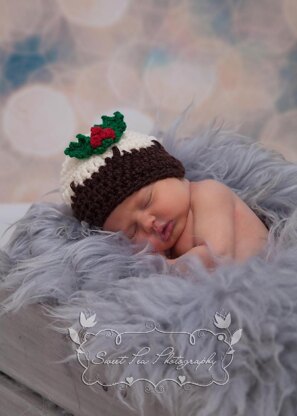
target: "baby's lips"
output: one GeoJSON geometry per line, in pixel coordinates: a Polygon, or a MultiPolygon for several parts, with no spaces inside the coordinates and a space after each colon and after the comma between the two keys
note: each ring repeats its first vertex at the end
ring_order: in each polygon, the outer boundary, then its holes
{"type": "Polygon", "coordinates": [[[169,239],[172,233],[174,226],[174,221],[169,221],[166,225],[163,231],[162,236],[163,240],[166,241],[169,239]]]}

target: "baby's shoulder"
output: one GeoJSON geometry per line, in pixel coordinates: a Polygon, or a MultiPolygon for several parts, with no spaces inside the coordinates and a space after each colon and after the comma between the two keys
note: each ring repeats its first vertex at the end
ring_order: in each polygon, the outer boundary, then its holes
{"type": "Polygon", "coordinates": [[[209,200],[218,200],[221,198],[233,198],[234,194],[232,190],[225,184],[214,179],[205,179],[203,180],[190,182],[190,187],[191,199],[193,202],[198,199],[201,200],[201,198],[209,200]]]}

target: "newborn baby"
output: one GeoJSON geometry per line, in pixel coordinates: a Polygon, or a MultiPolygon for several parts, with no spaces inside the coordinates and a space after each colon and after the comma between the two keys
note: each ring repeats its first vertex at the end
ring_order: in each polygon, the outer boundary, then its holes
{"type": "Polygon", "coordinates": [[[177,258],[185,254],[193,254],[198,256],[207,268],[213,268],[215,264],[211,254],[222,256],[227,261],[243,261],[259,252],[265,244],[268,233],[267,228],[251,209],[229,188],[220,182],[210,179],[197,182],[190,182],[186,179],[167,178],[153,183],[137,191],[127,198],[113,210],[104,223],[103,229],[109,231],[122,231],[131,239],[136,242],[149,241],[156,252],[162,253],[171,258],[168,263],[174,263],[177,258]]]}
{"type": "Polygon", "coordinates": [[[216,266],[212,254],[221,258],[225,261],[243,261],[259,252],[264,246],[268,232],[265,226],[249,207],[227,187],[221,183],[210,179],[197,182],[189,182],[185,177],[185,169],[181,162],[167,152],[155,137],[127,130],[123,115],[116,111],[112,117],[102,116],[103,124],[91,127],[90,136],[80,134],[76,136],[79,142],[71,142],[64,152],[66,156],[61,173],[61,190],[63,199],[72,209],[74,216],[79,220],[107,231],[122,231],[135,242],[150,242],[155,251],[169,257],[168,262],[173,263],[179,257],[186,254],[193,254],[199,257],[207,268],[216,266]]]}

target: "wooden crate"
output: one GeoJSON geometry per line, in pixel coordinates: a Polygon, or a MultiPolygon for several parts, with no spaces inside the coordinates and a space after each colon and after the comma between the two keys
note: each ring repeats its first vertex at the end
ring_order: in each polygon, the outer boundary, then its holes
{"type": "MultiPolygon", "coordinates": [[[[69,363],[57,364],[56,362],[65,358],[72,352],[72,342],[69,337],[55,332],[49,328],[51,321],[44,313],[41,305],[37,304],[27,307],[15,314],[9,314],[0,318],[0,372],[8,375],[11,379],[0,374],[0,416],[33,416],[37,415],[48,416],[60,415],[63,410],[77,416],[123,416],[136,416],[137,413],[131,411],[126,407],[124,408],[114,396],[114,391],[111,387],[106,393],[101,386],[96,385],[95,391],[90,387],[85,385],[81,380],[82,368],[76,360],[69,363]],[[44,408],[45,399],[56,405],[61,409],[53,407],[44,408]]],[[[0,204],[0,248],[8,240],[13,228],[3,236],[3,231],[25,213],[30,204],[0,204]]],[[[151,415],[165,416],[161,408],[151,407],[146,414],[151,415]]],[[[0,292],[0,304],[7,294],[0,292]]]]}
{"type": "MultiPolygon", "coordinates": [[[[37,392],[43,397],[76,416],[114,416],[118,415],[135,416],[136,414],[120,404],[119,400],[114,397],[114,390],[110,389],[106,392],[97,384],[94,392],[91,387],[84,384],[81,379],[82,369],[80,365],[76,360],[66,363],[56,363],[70,354],[72,341],[66,336],[49,329],[50,318],[44,314],[41,305],[37,304],[25,308],[14,314],[8,314],[0,318],[0,371],[9,376],[17,382],[33,392],[37,392]]],[[[11,406],[16,394],[11,390],[12,384],[2,379],[2,399],[5,392],[9,392],[7,406],[11,406]]],[[[24,393],[16,403],[15,409],[20,409],[23,404],[25,412],[28,403],[34,400],[24,393]]],[[[0,407],[0,416],[13,416],[16,411],[5,411],[0,407]]],[[[37,412],[39,404],[37,402],[36,406],[37,412]]],[[[23,412],[15,413],[19,416],[23,412]]],[[[50,416],[55,413],[47,413],[50,416]]]]}
{"type": "Polygon", "coordinates": [[[0,416],[18,416],[22,415],[33,416],[71,416],[71,413],[65,413],[63,409],[58,408],[57,406],[33,392],[24,386],[9,378],[2,373],[0,373],[0,416]]]}

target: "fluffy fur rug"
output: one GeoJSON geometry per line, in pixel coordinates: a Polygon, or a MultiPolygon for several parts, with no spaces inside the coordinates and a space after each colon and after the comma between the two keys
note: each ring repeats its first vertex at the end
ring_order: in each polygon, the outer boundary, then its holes
{"type": "Polygon", "coordinates": [[[170,133],[163,140],[163,144],[170,153],[182,161],[186,169],[186,176],[191,182],[211,177],[225,183],[272,224],[266,251],[241,265],[219,266],[213,274],[205,270],[198,258],[189,257],[184,264],[168,267],[162,256],[152,254],[149,246],[137,251],[121,233],[111,234],[89,229],[86,224],[80,224],[63,205],[34,204],[19,222],[9,243],[1,252],[1,288],[10,288],[14,292],[4,303],[2,313],[15,311],[29,303],[44,302],[49,313],[61,323],[55,330],[66,331],[71,322],[70,341],[78,351],[86,383],[92,384],[97,379],[106,384],[123,381],[124,391],[118,385],[108,388],[105,400],[122,400],[123,414],[128,406],[139,415],[155,414],[154,408],[159,407],[161,415],[234,416],[297,416],[297,166],[284,160],[281,156],[260,146],[257,142],[233,133],[213,128],[191,138],[177,139],[170,133]],[[190,364],[178,369],[176,364],[165,364],[164,359],[152,364],[152,356],[145,365],[99,365],[101,356],[97,356],[97,364],[89,364],[98,352],[105,350],[110,357],[130,356],[149,345],[151,354],[160,353],[173,344],[175,349],[175,355],[194,360],[216,352],[216,363],[211,369],[207,363],[201,364],[199,372],[190,364]],[[120,346],[115,346],[115,332],[109,330],[107,338],[105,328],[123,333],[118,338],[120,346]],[[197,329],[204,329],[190,338],[187,334],[197,329]]]}

